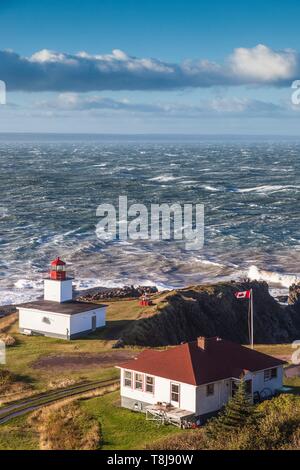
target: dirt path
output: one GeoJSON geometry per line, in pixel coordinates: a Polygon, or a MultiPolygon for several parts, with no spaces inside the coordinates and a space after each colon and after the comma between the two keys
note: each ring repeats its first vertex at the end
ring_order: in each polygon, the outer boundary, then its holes
{"type": "Polygon", "coordinates": [[[99,353],[76,353],[60,355],[53,355],[41,357],[31,365],[33,369],[49,369],[58,371],[64,369],[75,371],[93,367],[105,367],[103,368],[111,367],[126,361],[134,357],[138,354],[137,351],[125,351],[120,350],[116,351],[112,351],[99,353]]]}
{"type": "Polygon", "coordinates": [[[23,399],[9,405],[0,408],[0,424],[3,424],[12,419],[18,416],[21,416],[42,407],[54,402],[95,390],[119,384],[119,380],[113,379],[105,380],[90,382],[79,384],[63,389],[54,390],[23,399]]]}

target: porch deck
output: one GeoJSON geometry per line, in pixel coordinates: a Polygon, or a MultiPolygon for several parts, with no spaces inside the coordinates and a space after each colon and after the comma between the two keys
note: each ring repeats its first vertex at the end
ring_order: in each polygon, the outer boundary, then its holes
{"type": "Polygon", "coordinates": [[[171,424],[175,425],[179,427],[189,427],[188,423],[192,423],[195,414],[189,411],[182,409],[169,405],[150,405],[145,407],[146,413],[146,420],[155,421],[159,424],[171,424]]]}

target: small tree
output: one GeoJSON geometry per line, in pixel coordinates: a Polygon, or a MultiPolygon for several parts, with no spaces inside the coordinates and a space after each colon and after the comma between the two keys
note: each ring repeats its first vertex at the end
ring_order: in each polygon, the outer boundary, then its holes
{"type": "Polygon", "coordinates": [[[226,405],[224,409],[219,415],[219,416],[210,420],[205,429],[205,434],[210,441],[219,440],[229,434],[234,433],[247,425],[253,425],[255,421],[255,409],[250,401],[246,391],[245,381],[241,380],[235,394],[226,405]]]}

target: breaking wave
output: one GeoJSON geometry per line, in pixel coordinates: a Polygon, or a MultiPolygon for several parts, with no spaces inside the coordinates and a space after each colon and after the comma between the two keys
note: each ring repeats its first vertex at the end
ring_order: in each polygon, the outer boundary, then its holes
{"type": "Polygon", "coordinates": [[[288,288],[295,283],[300,282],[300,277],[296,275],[290,274],[283,274],[276,272],[272,272],[259,269],[255,266],[251,266],[248,271],[248,275],[249,279],[254,280],[262,280],[272,284],[277,284],[282,286],[288,288]]]}

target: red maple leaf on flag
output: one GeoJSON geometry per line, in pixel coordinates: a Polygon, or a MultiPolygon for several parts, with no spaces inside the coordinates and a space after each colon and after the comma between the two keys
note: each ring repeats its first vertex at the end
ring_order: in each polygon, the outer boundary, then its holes
{"type": "Polygon", "coordinates": [[[251,297],[251,292],[250,290],[246,290],[246,291],[235,292],[235,294],[234,294],[237,299],[250,299],[251,297]]]}

